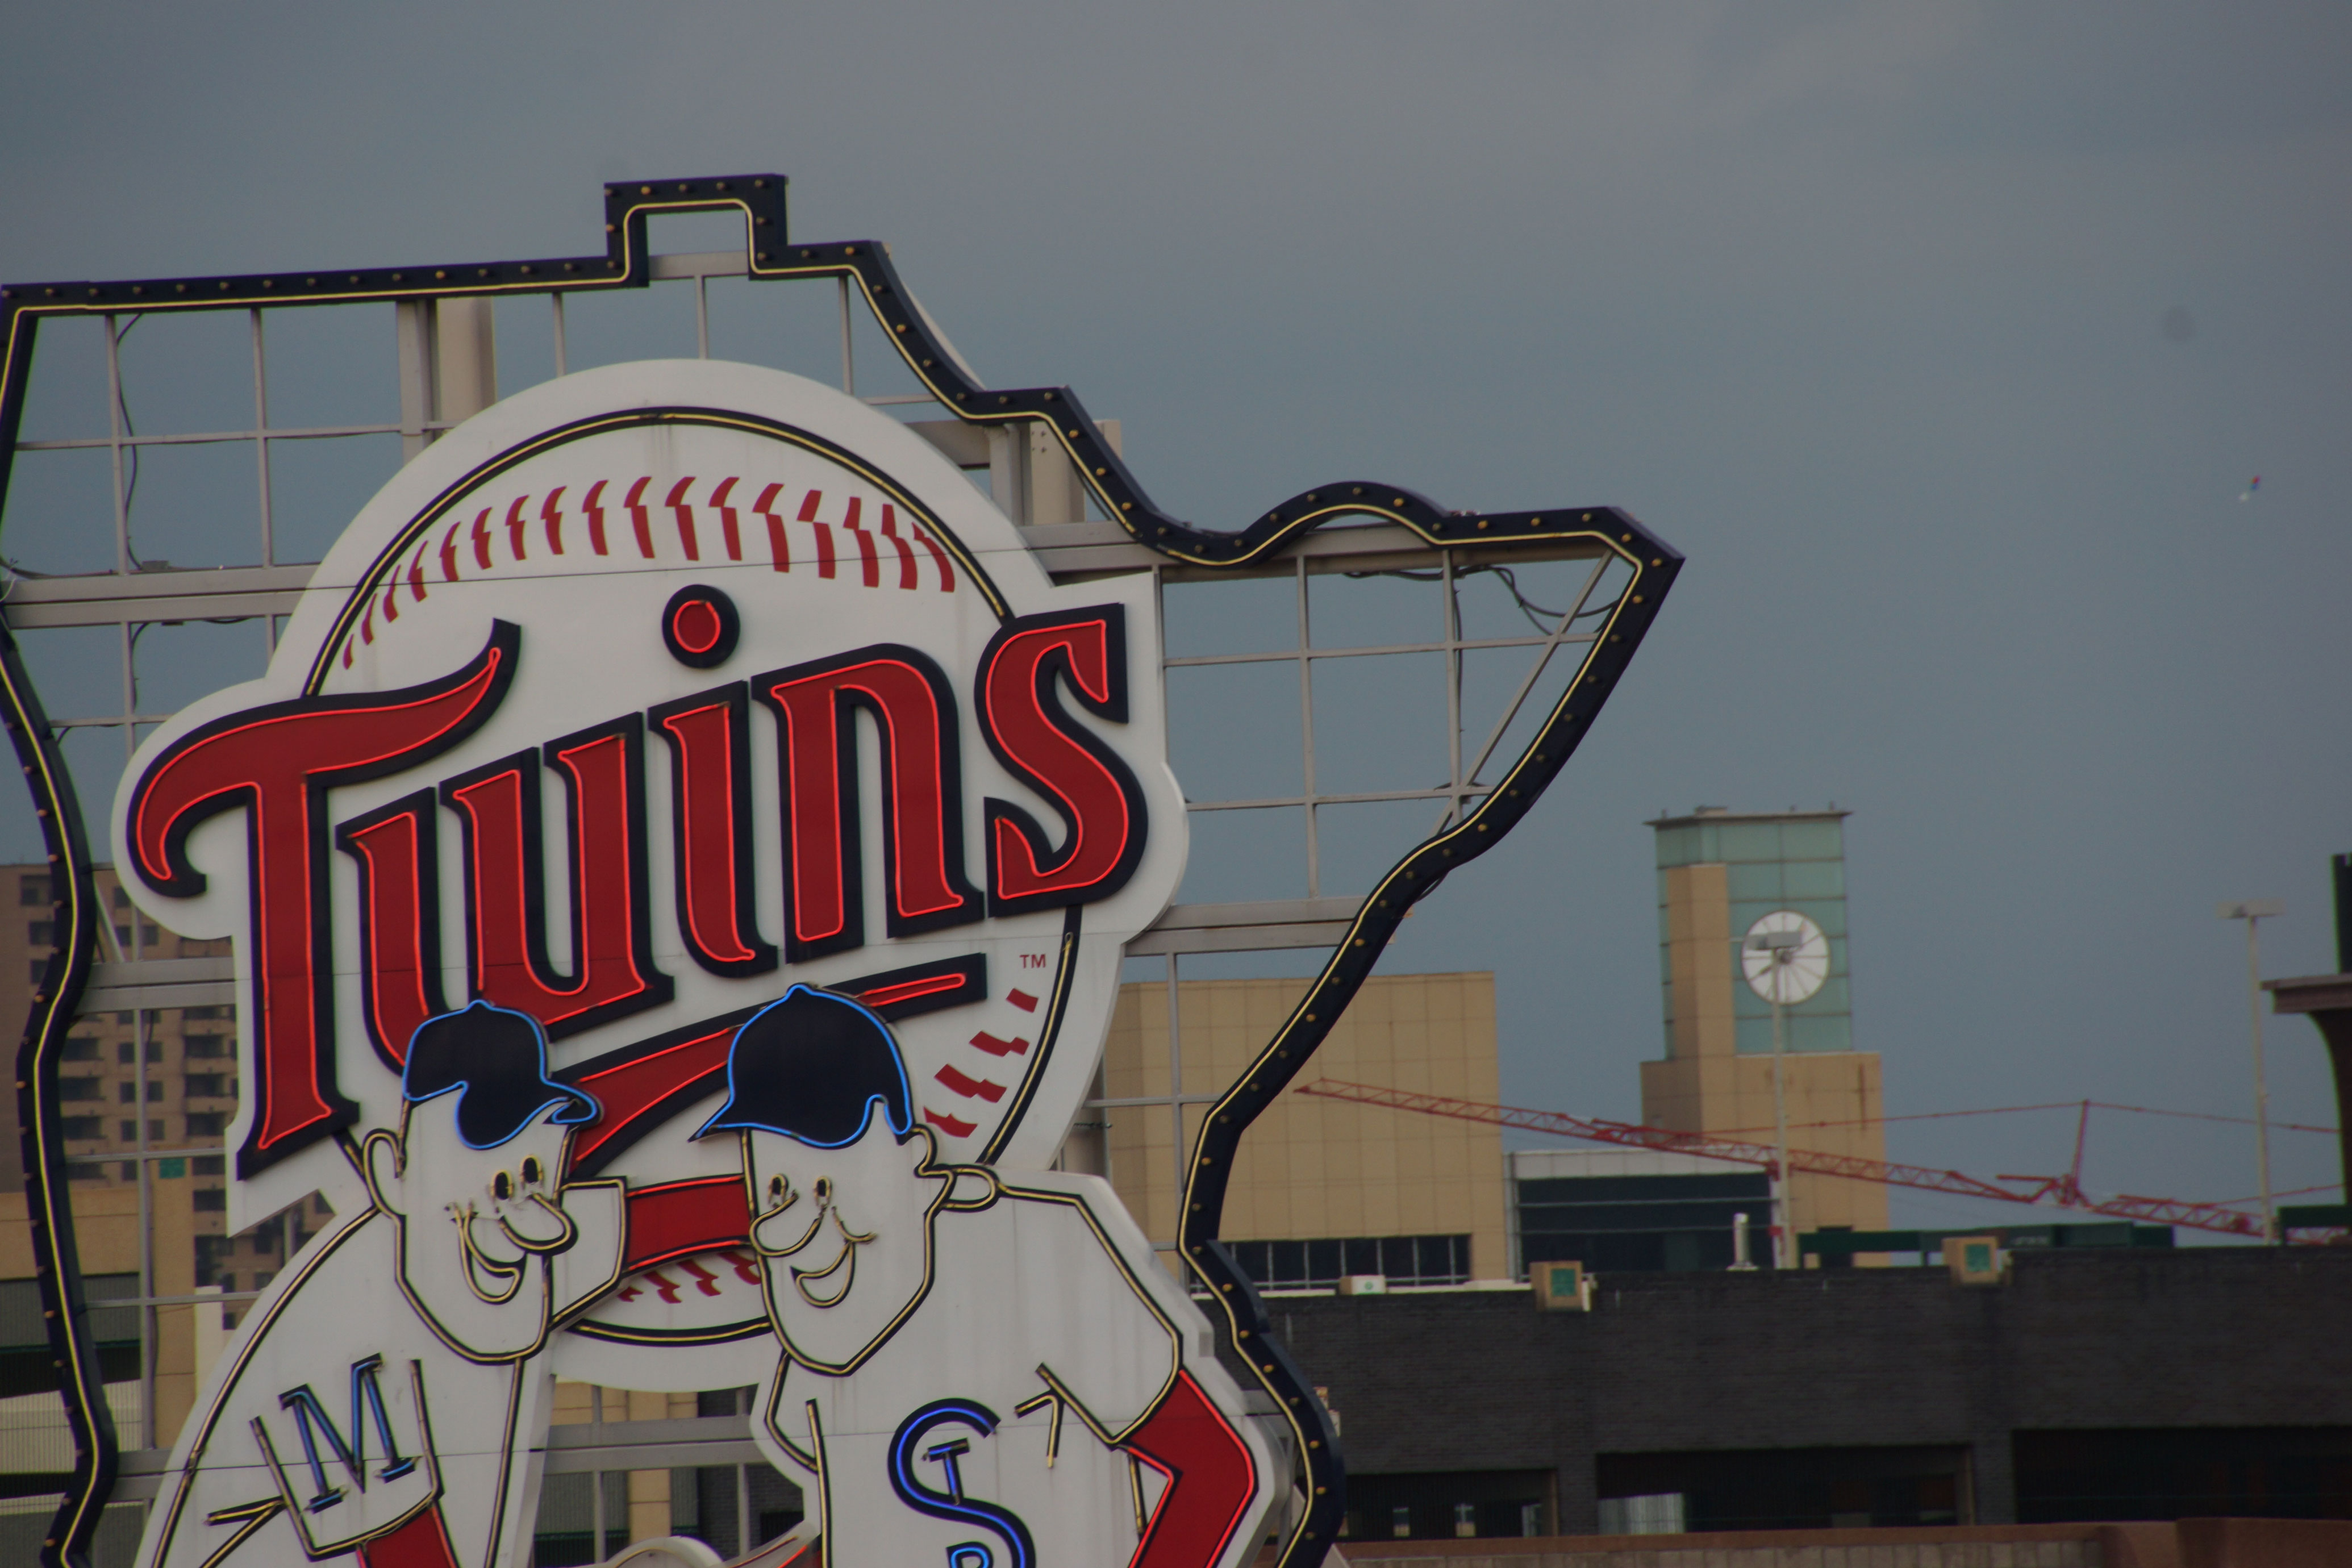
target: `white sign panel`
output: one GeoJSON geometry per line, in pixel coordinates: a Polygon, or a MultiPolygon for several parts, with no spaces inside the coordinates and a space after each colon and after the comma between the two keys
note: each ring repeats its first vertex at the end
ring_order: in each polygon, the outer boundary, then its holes
{"type": "Polygon", "coordinates": [[[157,731],[133,760],[114,812],[114,855],[142,910],[184,935],[233,941],[242,1004],[232,1226],[323,1189],[339,1215],[259,1300],[182,1434],[142,1549],[142,1563],[520,1564],[528,1560],[552,1375],[645,1391],[760,1387],[753,1432],[772,1463],[801,1484],[840,1568],[1238,1564],[1276,1489],[1272,1458],[1210,1351],[1210,1331],[1099,1180],[1045,1171],[1093,1079],[1126,942],[1166,907],[1184,863],[1184,811],[1166,762],[1148,578],[1054,587],[1005,518],[928,443],[856,400],[793,376],[730,363],[660,361],[573,374],[509,400],[443,437],[371,501],[319,569],[263,679],[213,695],[157,731]]]}

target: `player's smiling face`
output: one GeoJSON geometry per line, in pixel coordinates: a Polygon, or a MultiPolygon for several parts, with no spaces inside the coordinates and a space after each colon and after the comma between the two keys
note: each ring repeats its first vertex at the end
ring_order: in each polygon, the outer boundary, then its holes
{"type": "Polygon", "coordinates": [[[795,1359],[821,1370],[845,1370],[887,1334],[926,1290],[930,1276],[933,1215],[954,1178],[934,1166],[931,1135],[922,1128],[898,1139],[877,1103],[856,1140],[836,1148],[822,1148],[757,1128],[742,1134],[755,1215],[751,1239],[762,1258],[765,1292],[772,1322],[795,1359]]]}
{"type": "Polygon", "coordinates": [[[554,1173],[562,1154],[563,1129],[540,1123],[528,1128],[508,1143],[489,1151],[435,1147],[427,1157],[456,1189],[457,1194],[440,1206],[455,1228],[467,1290],[478,1299],[497,1303],[510,1299],[530,1257],[567,1247],[573,1237],[569,1221],[556,1203],[554,1173]]]}
{"type": "Polygon", "coordinates": [[[557,1180],[566,1129],[537,1120],[495,1149],[467,1147],[454,1124],[455,1096],[410,1107],[403,1136],[404,1150],[395,1175],[385,1166],[373,1171],[380,1196],[402,1228],[400,1268],[406,1291],[448,1342],[470,1355],[496,1358],[526,1352],[544,1336],[549,1306],[540,1258],[572,1247],[577,1231],[562,1206],[557,1180]]]}

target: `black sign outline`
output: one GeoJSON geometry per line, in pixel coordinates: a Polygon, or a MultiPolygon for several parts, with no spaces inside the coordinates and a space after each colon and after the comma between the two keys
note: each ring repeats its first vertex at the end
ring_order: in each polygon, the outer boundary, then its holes
{"type": "MultiPolygon", "coordinates": [[[[1205,1121],[1180,1217],[1180,1255],[1210,1288],[1238,1352],[1292,1426],[1309,1485],[1307,1503],[1271,1568],[1309,1568],[1320,1563],[1345,1520],[1344,1469],[1328,1415],[1271,1329],[1255,1288],[1218,1240],[1224,1192],[1243,1132],[1326,1037],[1412,903],[1504,838],[1557,776],[1619,680],[1683,566],[1683,555],[1620,510],[1606,506],[1502,512],[1451,512],[1404,487],[1349,479],[1295,495],[1232,533],[1199,529],[1156,508],[1069,387],[988,388],[972,376],[905,289],[885,245],[866,240],[794,246],[786,236],[786,178],[770,174],[607,184],[604,255],[514,261],[100,282],[84,280],[0,285],[0,503],[6,495],[39,321],[51,317],[607,290],[652,283],[646,222],[655,212],[740,211],[746,224],[749,277],[755,280],[832,277],[854,283],[908,368],[960,421],[984,426],[1044,420],[1100,506],[1139,543],[1188,566],[1233,569],[1262,563],[1304,534],[1340,517],[1376,516],[1435,546],[1498,545],[1579,537],[1600,544],[1632,572],[1564,693],[1500,784],[1461,820],[1414,847],[1380,881],[1297,1009],[1205,1121]]],[[[52,919],[62,937],[36,991],[18,1057],[19,1114],[37,1274],[78,1458],[40,1558],[46,1568],[83,1568],[118,1466],[118,1445],[102,1392],[73,1242],[57,1068],[85,986],[97,936],[92,858],[65,758],[0,608],[0,710],[35,801],[51,865],[52,919]]]]}

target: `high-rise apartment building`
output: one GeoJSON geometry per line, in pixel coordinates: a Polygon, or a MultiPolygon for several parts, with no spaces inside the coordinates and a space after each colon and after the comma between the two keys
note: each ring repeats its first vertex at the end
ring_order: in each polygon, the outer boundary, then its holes
{"type": "MultiPolygon", "coordinates": [[[[222,1004],[83,1014],[71,1028],[59,1072],[65,1143],[76,1185],[135,1184],[139,1159],[150,1156],[157,1180],[189,1184],[189,1247],[195,1283],[246,1292],[263,1287],[325,1215],[318,1197],[237,1237],[226,1234],[226,1133],[238,1103],[235,1007],[222,1004]]],[[[48,865],[0,866],[0,1018],[24,1020],[58,936],[48,865]]],[[[111,868],[100,867],[95,878],[99,907],[109,915],[100,932],[100,963],[228,956],[228,941],[191,941],[139,918],[111,868]]],[[[22,1192],[24,1175],[14,1096],[0,1097],[0,1192],[22,1192]]]]}

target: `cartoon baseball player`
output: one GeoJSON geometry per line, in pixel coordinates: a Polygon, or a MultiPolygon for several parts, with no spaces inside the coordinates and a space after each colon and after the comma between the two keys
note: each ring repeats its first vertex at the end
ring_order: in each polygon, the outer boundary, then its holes
{"type": "Polygon", "coordinates": [[[625,1222],[621,1183],[562,1183],[567,1128],[597,1113],[593,1100],[548,1078],[544,1033],[529,1016],[480,1003],[429,1020],[415,1032],[404,1067],[400,1128],[371,1131],[354,1152],[373,1202],[318,1237],[257,1305],[253,1322],[180,1437],[138,1560],[148,1568],[300,1563],[352,1553],[368,1568],[485,1568],[501,1560],[500,1542],[528,1532],[526,1468],[550,1387],[537,1363],[552,1330],[618,1278],[625,1222]]]}
{"type": "Polygon", "coordinates": [[[1151,1568],[1206,1568],[1244,1560],[1255,1540],[1244,1526],[1269,1497],[1270,1458],[1230,1379],[1213,1359],[1207,1322],[1161,1270],[1108,1184],[1091,1176],[1040,1172],[1015,1186],[985,1167],[940,1163],[930,1131],[915,1123],[902,1056],[883,1020],[848,998],[798,984],[742,1026],[730,1047],[728,1101],[696,1135],[738,1131],[769,1316],[785,1352],[759,1400],[755,1435],[772,1463],[803,1476],[822,1519],[828,1562],[854,1568],[1093,1568],[1130,1562],[1151,1568]]]}

